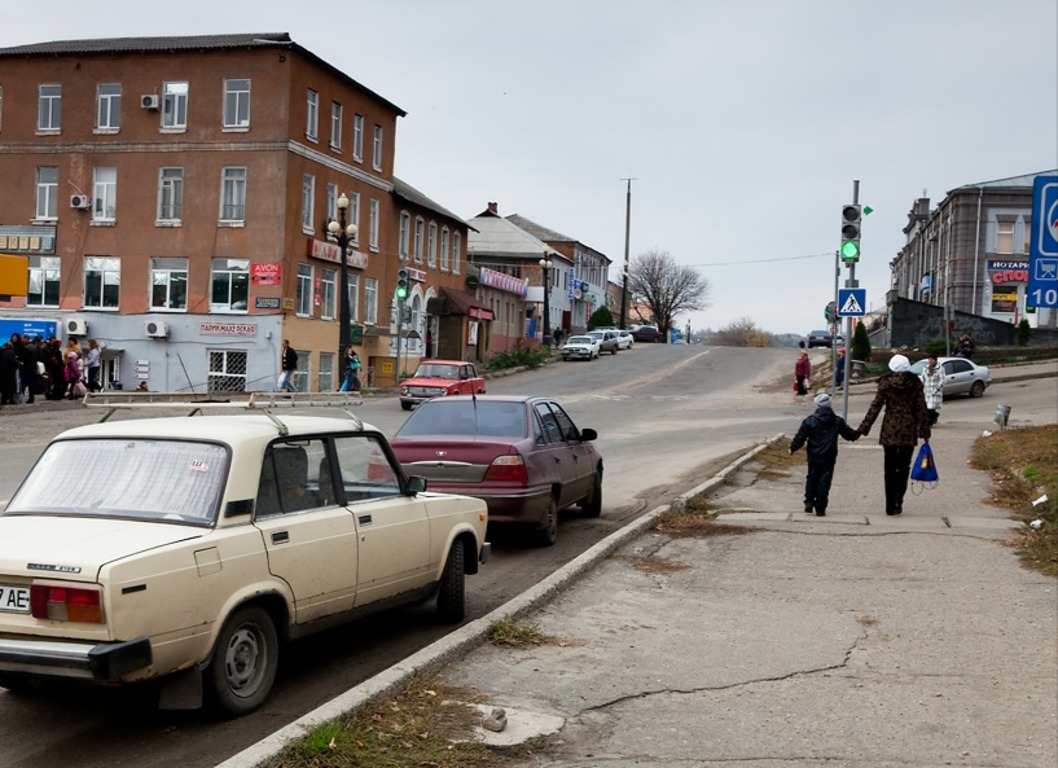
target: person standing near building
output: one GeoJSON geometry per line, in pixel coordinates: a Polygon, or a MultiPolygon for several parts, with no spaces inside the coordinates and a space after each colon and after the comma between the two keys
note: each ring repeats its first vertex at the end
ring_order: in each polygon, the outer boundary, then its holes
{"type": "Polygon", "coordinates": [[[808,394],[807,385],[811,375],[811,364],[806,350],[801,350],[795,365],[796,391],[797,395],[802,396],[808,394]]]}
{"type": "Polygon", "coordinates": [[[902,514],[902,503],[907,488],[914,450],[920,437],[927,443],[931,434],[922,381],[919,377],[910,372],[910,364],[907,356],[896,354],[889,361],[890,372],[879,377],[876,394],[858,430],[865,437],[884,407],[885,411],[879,438],[884,454],[883,474],[885,493],[885,508],[887,516],[902,514]]]}
{"type": "Polygon", "coordinates": [[[937,423],[943,400],[944,370],[938,365],[937,356],[931,355],[928,359],[927,365],[921,374],[927,411],[929,415],[929,422],[930,428],[937,423]]]}
{"type": "Polygon", "coordinates": [[[284,339],[282,343],[281,354],[281,371],[278,384],[278,389],[293,393],[297,391],[293,379],[294,375],[297,370],[298,357],[296,351],[291,347],[288,339],[284,339]]]}
{"type": "Polygon", "coordinates": [[[845,373],[846,359],[846,349],[841,347],[838,351],[838,356],[836,360],[833,374],[833,378],[835,390],[839,389],[843,386],[845,373]]]}
{"type": "Polygon", "coordinates": [[[89,347],[85,362],[87,370],[87,389],[91,392],[99,392],[102,388],[100,383],[101,361],[101,349],[97,341],[93,338],[88,341],[89,347]]]}

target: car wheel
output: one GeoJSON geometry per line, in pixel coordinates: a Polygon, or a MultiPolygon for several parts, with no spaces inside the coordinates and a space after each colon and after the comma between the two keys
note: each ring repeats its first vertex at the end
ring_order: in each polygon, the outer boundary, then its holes
{"type": "Polygon", "coordinates": [[[977,398],[982,396],[985,390],[985,386],[983,382],[979,381],[975,381],[970,389],[970,393],[971,397],[977,398]]]}
{"type": "Polygon", "coordinates": [[[445,566],[440,581],[437,602],[437,613],[441,621],[449,623],[459,623],[465,616],[465,587],[464,542],[461,539],[454,541],[449,551],[445,566]]]}
{"type": "Polygon", "coordinates": [[[401,404],[402,409],[406,411],[410,411],[412,408],[412,404],[409,402],[402,401],[401,404]]]}
{"type": "Polygon", "coordinates": [[[615,346],[614,348],[611,349],[611,353],[612,355],[616,355],[618,350],[615,346]]]}
{"type": "Polygon", "coordinates": [[[582,502],[581,507],[585,515],[589,517],[600,517],[602,509],[602,470],[600,469],[596,472],[593,484],[593,491],[589,500],[582,502]]]}
{"type": "Polygon", "coordinates": [[[557,540],[558,522],[558,511],[555,499],[552,496],[549,500],[543,523],[537,534],[538,542],[540,546],[553,546],[557,540]]]}
{"type": "Polygon", "coordinates": [[[5,689],[14,695],[24,695],[32,693],[36,687],[34,681],[30,678],[26,678],[11,674],[0,674],[0,687],[5,689]]]}
{"type": "Polygon", "coordinates": [[[273,686],[278,668],[279,655],[277,634],[271,616],[261,606],[249,605],[239,609],[228,618],[216,642],[207,673],[215,706],[229,715],[238,716],[254,711],[266,700],[273,686]]]}

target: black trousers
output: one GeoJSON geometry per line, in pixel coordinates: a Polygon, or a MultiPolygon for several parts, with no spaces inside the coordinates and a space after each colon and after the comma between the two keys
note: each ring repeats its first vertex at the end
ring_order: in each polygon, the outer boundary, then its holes
{"type": "Polygon", "coordinates": [[[884,452],[884,477],[887,514],[900,514],[902,510],[902,502],[908,486],[910,470],[915,446],[899,445],[887,445],[882,447],[884,452]]]}
{"type": "Polygon", "coordinates": [[[809,463],[805,486],[805,504],[813,506],[818,515],[825,513],[828,506],[829,494],[832,483],[835,463],[809,463]]]}

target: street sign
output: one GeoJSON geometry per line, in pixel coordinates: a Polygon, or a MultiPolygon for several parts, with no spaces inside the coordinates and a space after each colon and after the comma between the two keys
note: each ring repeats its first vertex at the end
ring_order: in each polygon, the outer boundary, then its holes
{"type": "Polygon", "coordinates": [[[824,310],[824,318],[831,323],[835,322],[838,316],[837,307],[837,302],[831,301],[826,306],[824,310]]]}
{"type": "Polygon", "coordinates": [[[866,288],[845,288],[838,291],[838,317],[859,317],[866,315],[866,288]]]}
{"type": "Polygon", "coordinates": [[[1058,308],[1058,176],[1036,176],[1034,183],[1029,271],[1026,300],[1027,306],[1058,308]]]}

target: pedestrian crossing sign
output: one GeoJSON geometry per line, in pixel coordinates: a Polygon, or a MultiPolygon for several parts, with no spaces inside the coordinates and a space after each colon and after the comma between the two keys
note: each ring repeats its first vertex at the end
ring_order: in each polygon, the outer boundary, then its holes
{"type": "Polygon", "coordinates": [[[839,289],[838,294],[838,317],[863,317],[866,313],[866,289],[862,288],[850,288],[848,289],[839,289]]]}

